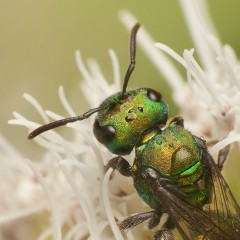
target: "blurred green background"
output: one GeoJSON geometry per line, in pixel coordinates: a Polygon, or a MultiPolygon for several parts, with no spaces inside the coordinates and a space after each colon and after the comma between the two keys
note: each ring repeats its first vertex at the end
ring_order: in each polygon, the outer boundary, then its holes
{"type": "MultiPolygon", "coordinates": [[[[7,121],[12,118],[12,111],[18,111],[30,119],[40,121],[39,117],[30,105],[22,98],[22,94],[26,92],[32,94],[46,108],[60,113],[64,115],[64,111],[61,107],[57,93],[59,85],[63,85],[67,96],[71,103],[80,114],[88,109],[83,104],[83,97],[78,90],[79,82],[82,78],[77,69],[75,61],[74,54],[77,49],[81,50],[84,59],[94,56],[100,64],[107,79],[112,79],[112,70],[107,50],[112,47],[116,52],[119,58],[121,69],[121,77],[125,72],[129,61],[128,54],[129,35],[121,24],[118,18],[118,12],[122,9],[127,9],[133,13],[146,28],[156,40],[167,44],[181,54],[184,48],[192,48],[193,44],[189,35],[177,0],[140,1],[134,0],[129,1],[71,0],[66,1],[58,0],[47,1],[17,0],[8,1],[0,0],[0,79],[1,83],[0,92],[1,99],[0,104],[1,111],[0,126],[0,132],[4,135],[27,157],[32,156],[36,151],[31,142],[26,139],[27,132],[25,128],[17,126],[8,125],[7,121]]],[[[240,48],[239,14],[240,2],[233,0],[223,1],[211,0],[209,4],[211,14],[223,43],[229,43],[239,56],[240,48]]],[[[147,85],[164,93],[165,99],[172,105],[171,96],[167,85],[138,47],[137,58],[137,68],[130,83],[132,87],[147,85]]],[[[172,114],[177,110],[172,106],[172,114]]]]}

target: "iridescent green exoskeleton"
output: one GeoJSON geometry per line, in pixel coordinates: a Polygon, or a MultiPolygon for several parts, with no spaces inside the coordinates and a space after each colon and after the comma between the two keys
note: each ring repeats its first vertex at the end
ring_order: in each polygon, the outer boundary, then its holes
{"type": "Polygon", "coordinates": [[[135,66],[136,34],[140,25],[136,24],[132,30],[130,45],[130,63],[125,77],[122,91],[106,99],[99,107],[92,109],[80,116],[68,118],[47,124],[38,128],[29,134],[28,138],[33,138],[43,132],[69,123],[87,118],[94,113],[98,112],[93,129],[96,138],[113,153],[118,155],[107,163],[106,170],[112,168],[119,171],[123,175],[133,178],[134,185],[140,197],[151,207],[152,211],[132,215],[119,223],[119,227],[124,230],[131,228],[147,220],[149,229],[157,226],[163,213],[168,213],[169,217],[161,229],[157,231],[153,239],[157,240],[174,240],[173,229],[177,229],[184,240],[198,240],[240,240],[240,209],[221,173],[222,168],[228,152],[228,148],[223,149],[219,155],[218,164],[216,164],[208,151],[204,140],[194,135],[184,128],[184,120],[180,117],[175,117],[168,124],[168,105],[163,101],[160,93],[150,88],[142,88],[131,91],[126,91],[129,78],[135,66]],[[122,156],[130,153],[135,147],[135,159],[132,167],[122,156]]]}

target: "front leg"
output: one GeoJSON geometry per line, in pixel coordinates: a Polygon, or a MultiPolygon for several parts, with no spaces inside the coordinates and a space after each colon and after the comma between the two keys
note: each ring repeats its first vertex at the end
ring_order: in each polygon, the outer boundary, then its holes
{"type": "Polygon", "coordinates": [[[110,160],[109,161],[105,167],[106,172],[109,168],[113,168],[114,170],[118,170],[121,175],[129,177],[130,176],[132,176],[132,168],[128,161],[122,157],[121,156],[117,156],[110,160]]]}

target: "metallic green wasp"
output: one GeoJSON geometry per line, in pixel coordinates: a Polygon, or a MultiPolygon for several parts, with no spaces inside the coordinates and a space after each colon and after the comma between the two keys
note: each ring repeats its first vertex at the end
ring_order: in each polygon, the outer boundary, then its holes
{"type": "Polygon", "coordinates": [[[176,117],[168,123],[168,105],[163,101],[160,93],[150,88],[142,88],[130,91],[126,91],[130,76],[135,66],[136,35],[140,25],[136,24],[132,30],[130,45],[130,63],[125,77],[122,91],[108,98],[96,108],[92,109],[80,116],[64,119],[44,125],[30,133],[28,137],[30,139],[48,130],[76,121],[86,119],[94,113],[98,112],[93,128],[94,133],[99,142],[103,144],[113,153],[119,155],[108,162],[106,169],[112,168],[125,176],[133,178],[134,185],[139,195],[153,210],[145,213],[138,213],[127,218],[119,223],[119,227],[124,230],[131,228],[147,220],[150,229],[157,227],[163,213],[168,213],[169,217],[161,229],[157,230],[154,239],[159,240],[174,240],[173,230],[177,229],[184,240],[240,240],[240,209],[226,182],[221,174],[221,170],[228,153],[228,147],[220,151],[217,165],[207,150],[206,142],[184,128],[184,120],[180,117],[176,117]],[[130,153],[135,147],[135,159],[132,167],[122,156],[130,153]]]}

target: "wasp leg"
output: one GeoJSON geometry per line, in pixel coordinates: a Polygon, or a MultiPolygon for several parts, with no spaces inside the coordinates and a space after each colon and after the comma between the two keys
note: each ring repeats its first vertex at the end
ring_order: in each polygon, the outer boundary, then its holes
{"type": "Polygon", "coordinates": [[[138,213],[130,216],[126,218],[126,219],[122,221],[118,224],[120,228],[120,229],[125,230],[132,228],[149,219],[150,219],[148,223],[148,228],[150,229],[156,226],[160,221],[161,216],[162,214],[154,210],[152,211],[142,213],[138,213]]]}
{"type": "Polygon", "coordinates": [[[105,167],[106,172],[109,168],[113,168],[114,170],[118,170],[121,175],[128,176],[132,176],[132,168],[128,161],[122,157],[120,156],[116,156],[118,157],[115,157],[109,161],[107,165],[105,167]]]}
{"type": "Polygon", "coordinates": [[[171,120],[169,123],[169,125],[174,122],[178,125],[184,127],[184,121],[183,117],[179,116],[177,116],[172,119],[171,120]]]}
{"type": "Polygon", "coordinates": [[[217,165],[219,170],[222,171],[224,164],[227,159],[230,149],[230,145],[228,145],[226,146],[219,151],[217,165]]]}
{"type": "Polygon", "coordinates": [[[155,227],[159,224],[162,214],[162,212],[158,211],[154,211],[155,213],[149,221],[148,224],[148,228],[151,229],[155,227]]]}
{"type": "Polygon", "coordinates": [[[169,229],[161,229],[163,230],[159,230],[154,236],[154,239],[157,240],[174,240],[174,237],[171,230],[169,229]]]}

